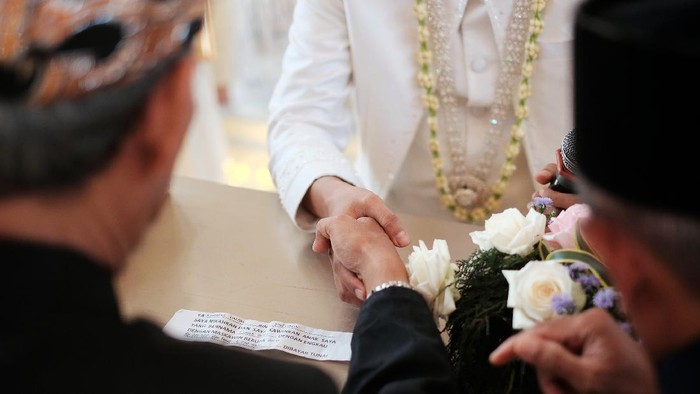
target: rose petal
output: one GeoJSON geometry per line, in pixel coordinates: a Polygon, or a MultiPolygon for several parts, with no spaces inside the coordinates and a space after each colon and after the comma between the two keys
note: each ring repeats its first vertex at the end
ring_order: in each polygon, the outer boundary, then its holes
{"type": "Polygon", "coordinates": [[[537,323],[532,320],[524,314],[518,309],[514,309],[513,314],[513,326],[512,324],[513,329],[525,329],[533,327],[537,323]]]}
{"type": "Polygon", "coordinates": [[[511,308],[515,306],[516,295],[515,288],[514,283],[515,285],[515,279],[517,275],[518,271],[516,270],[502,270],[502,273],[505,277],[509,285],[508,295],[507,302],[507,306],[511,308]]]}

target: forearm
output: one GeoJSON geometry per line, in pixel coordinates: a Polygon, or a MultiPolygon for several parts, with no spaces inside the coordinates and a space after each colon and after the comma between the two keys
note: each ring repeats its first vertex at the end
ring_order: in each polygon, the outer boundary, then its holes
{"type": "Polygon", "coordinates": [[[388,257],[379,256],[376,258],[370,251],[368,259],[374,259],[374,261],[365,263],[360,273],[361,278],[365,287],[366,294],[370,294],[376,287],[389,282],[400,282],[409,283],[410,281],[406,267],[397,252],[388,257]]]}

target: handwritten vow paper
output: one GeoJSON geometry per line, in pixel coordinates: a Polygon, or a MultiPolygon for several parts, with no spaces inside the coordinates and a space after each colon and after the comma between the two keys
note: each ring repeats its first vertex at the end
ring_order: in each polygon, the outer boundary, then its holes
{"type": "Polygon", "coordinates": [[[350,343],[352,338],[352,333],[348,332],[329,331],[306,327],[299,324],[285,323],[276,321],[264,322],[242,318],[226,313],[211,313],[186,310],[178,310],[163,329],[168,335],[186,340],[218,343],[224,345],[240,347],[251,350],[268,350],[275,349],[307,358],[319,360],[348,361],[351,355],[350,343]]]}

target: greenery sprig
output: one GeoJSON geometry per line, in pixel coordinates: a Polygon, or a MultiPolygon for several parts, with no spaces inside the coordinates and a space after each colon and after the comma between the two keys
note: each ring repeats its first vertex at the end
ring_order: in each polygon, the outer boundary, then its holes
{"type": "Polygon", "coordinates": [[[508,284],[501,270],[519,270],[530,261],[538,259],[539,255],[537,250],[524,257],[502,253],[495,249],[478,250],[467,260],[458,260],[458,270],[456,274],[456,287],[461,296],[445,327],[450,339],[448,350],[462,392],[486,394],[519,394],[540,393],[534,372],[531,367],[521,362],[514,362],[502,367],[495,367],[490,364],[487,356],[509,337],[515,333],[512,327],[512,311],[506,305],[506,297],[508,290],[508,284]]]}

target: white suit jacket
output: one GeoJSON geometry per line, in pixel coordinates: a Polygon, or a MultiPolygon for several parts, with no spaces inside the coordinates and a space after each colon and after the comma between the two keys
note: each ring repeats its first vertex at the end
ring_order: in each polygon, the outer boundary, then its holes
{"type": "MultiPolygon", "coordinates": [[[[292,219],[303,229],[310,229],[316,218],[298,206],[314,179],[326,175],[335,175],[359,186],[365,187],[383,197],[387,194],[424,116],[423,92],[417,83],[417,22],[413,10],[415,0],[298,0],[289,34],[289,45],[284,57],[282,74],[271,99],[268,133],[269,167],[283,206],[292,219]],[[356,128],[358,148],[355,161],[351,163],[343,152],[356,128]]],[[[539,39],[540,55],[533,70],[532,93],[528,102],[530,111],[523,146],[531,172],[537,171],[550,162],[565,133],[572,128],[572,94],[571,63],[574,13],[578,0],[548,0],[544,16],[545,28],[539,39]]],[[[485,0],[496,41],[501,50],[513,0],[485,0]]],[[[449,9],[456,9],[461,1],[444,0],[449,9]]]]}

